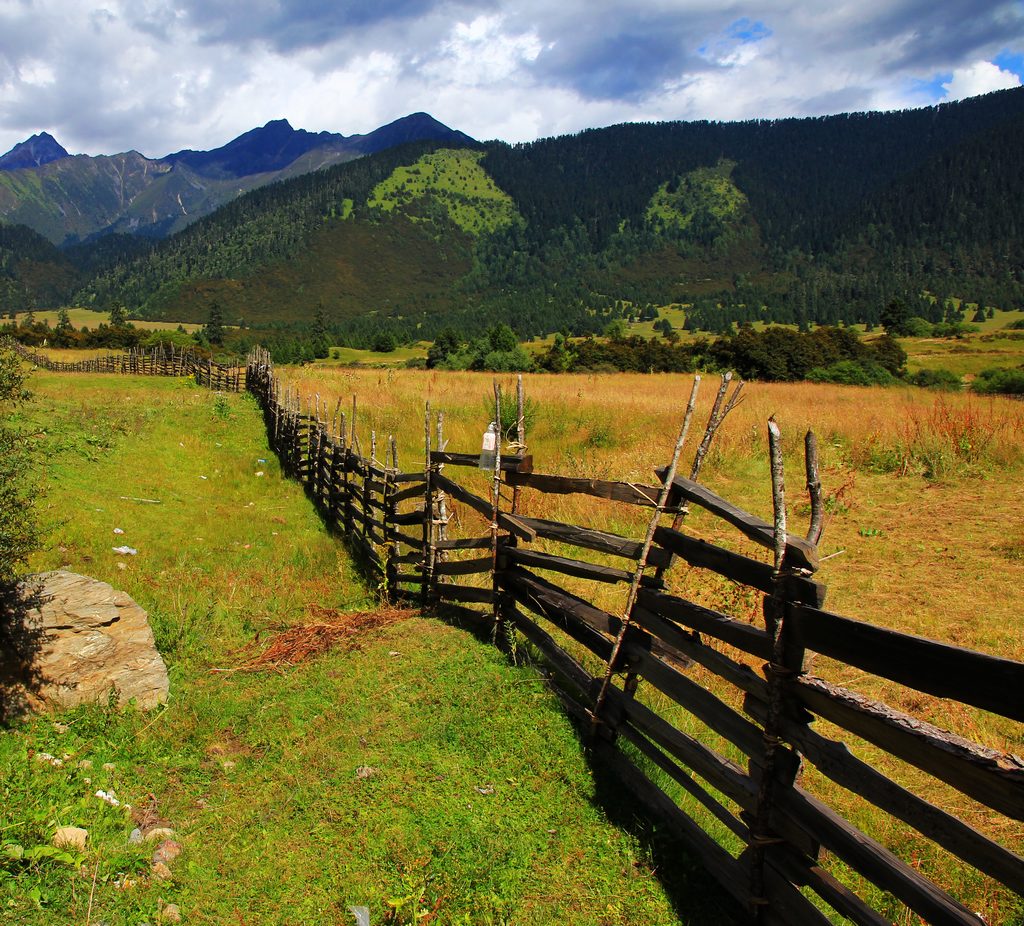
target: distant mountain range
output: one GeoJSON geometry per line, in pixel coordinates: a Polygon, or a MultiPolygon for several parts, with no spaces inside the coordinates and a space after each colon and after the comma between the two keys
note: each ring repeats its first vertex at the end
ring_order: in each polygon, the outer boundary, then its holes
{"type": "MultiPolygon", "coordinates": [[[[930,321],[951,317],[963,302],[1008,309],[1024,307],[1024,174],[1024,87],[918,110],[730,123],[698,122],[623,124],[525,144],[478,143],[423,116],[409,117],[361,138],[324,137],[274,122],[212,152],[179,152],[157,162],[134,155],[86,159],[75,174],[79,158],[62,156],[38,167],[0,171],[0,182],[20,178],[28,191],[50,190],[41,178],[53,176],[67,202],[87,188],[110,217],[93,228],[146,229],[150,235],[109,234],[58,249],[73,210],[51,204],[54,232],[46,238],[24,225],[0,224],[0,310],[71,303],[105,309],[117,303],[144,317],[203,322],[217,300],[226,320],[266,331],[308,327],[321,309],[339,342],[365,346],[383,329],[402,341],[430,337],[451,324],[470,334],[503,320],[525,337],[560,331],[595,334],[620,317],[652,319],[659,305],[684,305],[687,326],[714,333],[745,322],[876,323],[894,298],[930,321]],[[233,197],[215,209],[216,190],[233,197]],[[154,232],[187,226],[162,239],[154,232]]],[[[42,160],[57,151],[39,138],[16,156],[42,160]]]]}
{"type": "Polygon", "coordinates": [[[286,120],[274,120],[210,151],[182,150],[155,160],[134,151],[108,156],[71,155],[46,132],[31,137],[0,157],[0,220],[26,225],[56,244],[65,244],[119,231],[159,237],[175,232],[250,189],[386,149],[408,141],[432,140],[462,144],[471,141],[467,135],[449,128],[425,113],[414,113],[364,135],[347,136],[326,132],[315,133],[293,129],[286,120]]]}

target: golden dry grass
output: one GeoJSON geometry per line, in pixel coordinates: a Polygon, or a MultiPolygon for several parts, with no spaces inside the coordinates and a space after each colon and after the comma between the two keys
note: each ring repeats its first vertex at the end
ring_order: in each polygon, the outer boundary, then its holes
{"type": "MultiPolygon", "coordinates": [[[[791,530],[803,532],[808,518],[802,455],[803,433],[810,427],[819,437],[828,516],[821,551],[826,558],[818,577],[829,585],[828,608],[866,621],[1023,661],[1020,609],[1024,579],[1024,534],[1019,515],[1019,484],[1024,455],[1024,405],[1008,400],[937,394],[910,388],[888,389],[806,384],[750,384],[711,452],[700,480],[742,508],[770,520],[771,501],[766,452],[765,421],[774,414],[784,432],[788,486],[787,507],[791,530]]],[[[655,467],[668,461],[691,383],[690,376],[608,375],[527,375],[526,394],[539,405],[528,441],[536,471],[649,483],[655,467]]],[[[358,429],[365,450],[371,429],[398,438],[400,467],[410,470],[422,467],[424,402],[444,411],[450,450],[477,451],[486,423],[493,376],[486,374],[415,371],[304,370],[286,369],[282,376],[303,395],[349,410],[353,393],[359,396],[358,429]]],[[[900,853],[996,924],[1011,914],[1006,892],[811,769],[805,783],[857,825],[900,853]]],[[[811,671],[991,747],[1021,754],[1024,738],[1020,725],[958,704],[911,691],[819,657],[811,671]]],[[[912,790],[948,809],[1017,851],[1024,847],[1024,828],[864,743],[819,723],[823,733],[842,736],[858,754],[912,790]]],[[[553,496],[524,491],[521,512],[642,537],[649,511],[579,496],[553,496]]],[[[753,623],[762,621],[759,594],[678,564],[668,578],[671,591],[753,623]]],[[[764,560],[767,554],[706,513],[694,510],[686,530],[764,560]]],[[[730,754],[730,749],[646,685],[640,695],[682,728],[730,754]]],[[[623,607],[623,589],[555,578],[611,613],[623,607]]],[[[705,381],[682,472],[686,471],[718,384],[715,376],[705,381]]],[[[456,533],[484,534],[484,520],[457,505],[456,533]]],[[[486,496],[487,476],[468,468],[449,473],[486,496]]],[[[739,698],[706,673],[695,669],[692,675],[738,708],[739,698]]],[[[836,873],[859,889],[864,886],[839,866],[836,873]]],[[[906,912],[889,911],[897,922],[916,923],[906,912]]],[[[499,377],[508,396],[515,392],[511,377],[499,377]]],[[[576,551],[547,544],[550,551],[575,556],[576,551]]],[[[730,657],[755,662],[722,645],[730,657]]]]}

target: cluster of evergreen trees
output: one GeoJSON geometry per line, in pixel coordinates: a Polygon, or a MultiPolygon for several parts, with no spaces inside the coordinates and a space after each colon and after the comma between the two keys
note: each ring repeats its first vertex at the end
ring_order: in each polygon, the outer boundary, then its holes
{"type": "Polygon", "coordinates": [[[553,345],[536,359],[538,368],[553,372],[596,372],[613,370],[639,372],[692,372],[698,370],[733,370],[745,379],[768,381],[793,381],[807,379],[865,384],[890,382],[905,373],[906,354],[892,337],[883,335],[864,341],[850,328],[822,327],[810,332],[771,326],[759,332],[750,326],[742,326],[737,333],[712,340],[701,339],[685,344],[674,344],[666,340],[629,337],[598,340],[590,337],[575,342],[557,334],[553,345]]]}

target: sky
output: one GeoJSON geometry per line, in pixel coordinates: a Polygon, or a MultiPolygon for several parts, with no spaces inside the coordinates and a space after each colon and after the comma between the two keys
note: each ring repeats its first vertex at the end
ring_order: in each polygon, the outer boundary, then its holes
{"type": "Polygon", "coordinates": [[[423,111],[473,137],[518,142],[627,121],[772,118],[919,107],[1020,85],[1024,69],[1024,3],[977,0],[413,0],[0,0],[0,153],[39,131],[48,131],[72,153],[107,154],[133,149],[155,158],[183,148],[210,149],[272,119],[285,118],[297,129],[362,134],[411,112],[423,111]]]}

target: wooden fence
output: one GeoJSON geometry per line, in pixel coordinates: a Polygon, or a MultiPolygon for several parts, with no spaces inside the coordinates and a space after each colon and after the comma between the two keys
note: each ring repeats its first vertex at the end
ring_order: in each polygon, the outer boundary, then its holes
{"type": "MultiPolygon", "coordinates": [[[[650,486],[536,473],[519,432],[517,455],[495,454],[491,497],[473,492],[447,473],[451,468],[479,467],[480,454],[448,452],[427,411],[423,463],[402,469],[394,444],[361,446],[356,427],[357,406],[329,411],[318,398],[305,402],[276,379],[268,353],[254,351],[245,380],[262,407],[272,446],[289,474],[302,481],[330,527],[346,536],[378,585],[392,594],[489,622],[497,641],[512,627],[544,655],[553,687],[588,734],[591,747],[618,772],[636,799],[685,843],[754,922],[792,926],[833,923],[838,915],[863,926],[910,922],[900,904],[935,926],[978,926],[983,920],[931,881],[922,869],[863,832],[800,784],[804,763],[1012,891],[1024,894],[1024,859],[886,775],[834,737],[814,729],[818,718],[903,761],[1013,822],[1024,820],[1024,760],[954,735],[868,697],[809,674],[807,653],[814,651],[903,686],[1024,722],[1024,664],[883,628],[824,610],[825,587],[812,578],[819,562],[816,544],[786,532],[780,470],[774,524],[742,511],[695,481],[675,474],[677,456],[650,486]],[[649,510],[650,527],[644,540],[519,514],[524,492],[578,494],[649,510]],[[667,592],[664,575],[674,560],[762,593],[764,626],[756,626],[667,592]],[[702,508],[775,555],[771,564],[718,546],[679,529],[690,505],[702,508]],[[628,587],[627,607],[614,615],[566,588],[558,576],[628,587]],[[677,783],[742,850],[728,851],[653,780],[661,775],[677,783]],[[447,528],[453,507],[477,511],[487,526],[475,536],[450,537],[447,528]],[[892,896],[884,915],[856,887],[866,881],[892,896]],[[680,708],[713,736],[692,736],[664,715],[680,716],[680,708]],[[595,552],[621,561],[621,568],[586,559],[595,552]],[[656,699],[637,696],[640,680],[662,694],[656,699]],[[693,680],[695,664],[716,682],[705,686],[693,680]],[[658,522],[665,513],[675,515],[671,527],[658,522]]],[[[721,422],[725,383],[713,412],[721,422]]]]}
{"type": "Polygon", "coordinates": [[[149,350],[133,349],[122,353],[105,355],[72,362],[55,361],[45,355],[32,350],[13,339],[7,339],[5,345],[39,368],[54,372],[81,373],[112,373],[124,375],[144,375],[182,377],[193,377],[198,384],[216,391],[244,391],[244,368],[239,366],[227,366],[199,356],[195,351],[160,345],[149,350]]]}

